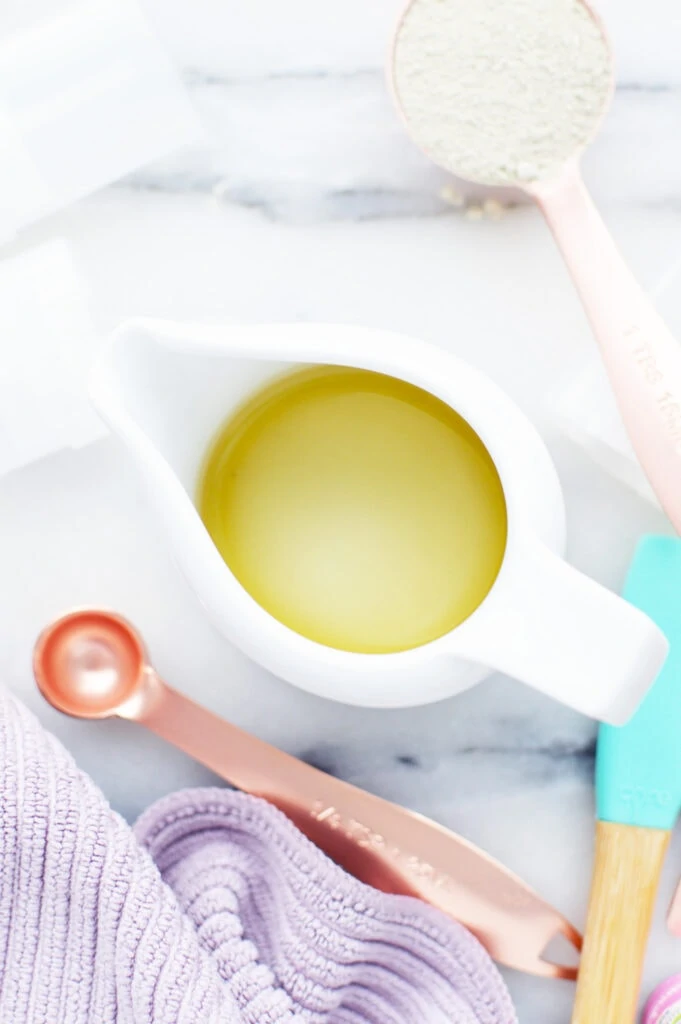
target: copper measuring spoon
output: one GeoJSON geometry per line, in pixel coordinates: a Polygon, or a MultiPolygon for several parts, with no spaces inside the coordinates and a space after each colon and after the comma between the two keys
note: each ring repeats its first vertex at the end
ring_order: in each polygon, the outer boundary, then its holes
{"type": "Polygon", "coordinates": [[[81,610],[58,619],[39,636],[34,653],[34,673],[41,692],[56,709],[78,718],[95,719],[116,716],[140,723],[191,756],[241,790],[264,798],[281,809],[311,840],[353,875],[380,890],[419,897],[453,917],[474,933],[496,960],[510,967],[542,976],[574,979],[577,969],[541,958],[551,940],[561,934],[578,950],[582,939],[570,923],[510,871],[465,840],[436,823],[320,771],[233,726],[165,684],[150,665],[141,638],[127,621],[115,614],[99,610],[81,610]]]}

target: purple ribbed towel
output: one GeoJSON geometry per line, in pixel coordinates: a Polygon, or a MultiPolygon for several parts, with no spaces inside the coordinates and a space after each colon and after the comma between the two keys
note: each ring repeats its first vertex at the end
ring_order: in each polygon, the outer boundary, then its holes
{"type": "Polygon", "coordinates": [[[0,691],[0,1024],[393,1024],[512,1024],[516,1019],[505,985],[485,951],[465,929],[414,899],[378,893],[344,873],[303,837],[281,813],[261,800],[220,788],[188,791],[163,799],[144,814],[132,832],[61,746],[22,705],[0,691]]]}

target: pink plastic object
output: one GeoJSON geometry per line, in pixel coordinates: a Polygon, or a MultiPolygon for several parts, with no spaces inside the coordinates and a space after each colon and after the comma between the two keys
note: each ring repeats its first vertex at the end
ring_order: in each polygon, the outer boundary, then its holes
{"type": "MultiPolygon", "coordinates": [[[[557,177],[545,181],[513,182],[514,186],[534,198],[543,212],[565,260],[596,336],[622,418],[636,454],[660,503],[677,531],[681,534],[681,348],[626,265],[589,196],[581,178],[578,149],[557,177]]],[[[407,128],[418,143],[418,136],[401,106],[393,72],[393,92],[407,128]]],[[[587,2],[582,3],[608,40],[602,23],[587,2]]],[[[395,44],[404,20],[404,14],[396,27],[395,44]]],[[[456,165],[444,168],[462,178],[456,165]]],[[[396,48],[394,44],[392,62],[394,72],[396,48]]],[[[427,62],[428,52],[424,47],[423,60],[427,62]]]]}
{"type": "Polygon", "coordinates": [[[681,973],[670,977],[660,984],[653,992],[645,1006],[642,1018],[642,1024],[679,1024],[681,1020],[681,973]]]}
{"type": "Polygon", "coordinates": [[[561,250],[598,342],[620,413],[639,461],[662,507],[677,531],[681,534],[681,348],[626,265],[587,192],[576,160],[567,165],[559,179],[528,187],[542,209],[561,250]]]}
{"type": "Polygon", "coordinates": [[[468,842],[434,822],[322,772],[240,730],[166,685],[148,663],[142,639],[123,618],[105,611],[81,610],[57,620],[39,637],[34,654],[34,671],[41,693],[58,709],[75,717],[99,719],[115,715],[141,723],[242,790],[263,797],[281,809],[315,843],[353,875],[380,890],[419,897],[461,922],[484,944],[493,958],[513,968],[542,976],[574,979],[576,968],[547,961],[542,955],[553,938],[561,934],[577,949],[581,948],[581,936],[563,917],[507,869],[468,842]]]}

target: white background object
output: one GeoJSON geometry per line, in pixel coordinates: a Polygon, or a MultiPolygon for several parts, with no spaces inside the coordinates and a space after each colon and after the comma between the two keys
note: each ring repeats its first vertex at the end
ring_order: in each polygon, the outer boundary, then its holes
{"type": "MultiPolygon", "coordinates": [[[[31,242],[61,233],[70,243],[91,295],[91,315],[101,335],[132,314],[221,322],[314,320],[366,324],[427,338],[490,374],[541,428],[557,463],[566,496],[569,558],[576,566],[618,590],[639,534],[670,529],[660,512],[605,473],[559,434],[547,413],[546,394],[560,392],[594,351],[594,342],[552,239],[536,210],[517,209],[498,222],[470,222],[437,198],[441,180],[404,135],[384,86],[383,63],[400,0],[349,0],[337,6],[313,0],[250,0],[249,4],[209,0],[144,0],[145,11],[180,69],[208,129],[209,146],[177,154],[28,232],[31,242]]],[[[100,783],[116,808],[132,818],[157,795],[211,778],[193,762],[123,722],[75,722],[47,708],[31,680],[30,649],[45,620],[75,604],[102,603],[128,614],[143,632],[156,665],[169,682],[257,734],[340,775],[446,823],[502,859],[577,923],[583,924],[589,888],[593,834],[593,724],[525,687],[499,676],[445,703],[399,711],[348,708],[302,692],[262,670],[218,634],[178,572],[126,455],[111,438],[75,451],[64,451],[4,477],[0,488],[0,677],[22,695],[100,783]]],[[[600,4],[614,39],[621,84],[612,115],[588,155],[585,175],[628,261],[650,289],[681,254],[681,6],[677,0],[605,0],[600,4]]],[[[511,974],[509,980],[522,1024],[564,1024],[570,1017],[574,986],[511,974]]],[[[648,953],[643,992],[679,968],[679,942],[667,936],[663,916],[681,867],[681,834],[670,850],[648,953]]]]}
{"type": "Polygon", "coordinates": [[[88,309],[85,282],[74,263],[69,245],[60,239],[29,249],[17,256],[0,261],[0,342],[2,353],[0,364],[0,475],[64,448],[78,447],[105,436],[106,429],[92,408],[87,395],[87,373],[99,340],[88,309]]]}
{"type": "Polygon", "coordinates": [[[32,4],[20,14],[8,7],[0,21],[0,241],[12,236],[17,230],[196,138],[198,129],[194,112],[172,64],[157,41],[135,0],[58,0],[48,6],[32,4]]]}
{"type": "MultiPolygon", "coordinates": [[[[0,244],[21,229],[197,137],[198,121],[178,75],[135,0],[36,0],[6,4],[0,12],[0,244]]],[[[10,256],[0,260],[0,475],[65,447],[78,447],[106,433],[90,406],[85,385],[88,368],[97,349],[98,336],[87,307],[87,284],[77,269],[67,242],[52,241],[10,256]]]]}

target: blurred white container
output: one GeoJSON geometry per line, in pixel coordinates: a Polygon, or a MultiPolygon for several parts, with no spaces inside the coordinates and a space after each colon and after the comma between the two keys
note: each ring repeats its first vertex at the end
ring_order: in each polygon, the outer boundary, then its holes
{"type": "Polygon", "coordinates": [[[61,239],[31,248],[15,257],[0,260],[0,470],[0,476],[61,449],[80,447],[106,435],[106,429],[90,405],[85,381],[100,340],[89,313],[86,284],[75,266],[68,244],[61,239]]]}
{"type": "Polygon", "coordinates": [[[194,139],[198,134],[198,121],[177,74],[134,0],[61,0],[46,16],[44,6],[26,11],[21,18],[8,18],[8,11],[0,25],[0,242],[9,239],[22,227],[78,199],[194,139]]]}

